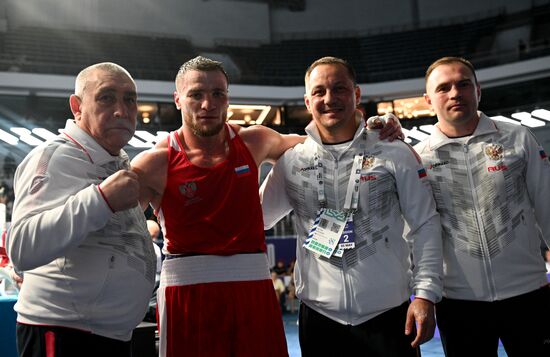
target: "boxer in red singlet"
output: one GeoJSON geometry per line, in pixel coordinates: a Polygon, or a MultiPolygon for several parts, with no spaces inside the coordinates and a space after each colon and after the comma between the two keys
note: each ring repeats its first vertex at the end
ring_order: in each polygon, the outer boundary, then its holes
{"type": "Polygon", "coordinates": [[[140,201],[144,209],[150,202],[157,213],[165,235],[165,255],[158,297],[158,306],[161,356],[288,356],[279,305],[276,300],[268,269],[261,208],[258,193],[258,167],[264,160],[275,160],[288,148],[304,140],[298,136],[284,136],[264,126],[254,126],[247,128],[225,124],[228,106],[228,79],[220,63],[200,56],[183,64],[176,78],[175,104],[182,114],[182,126],[153,149],[142,153],[135,158],[131,165],[140,178],[140,201]]]}

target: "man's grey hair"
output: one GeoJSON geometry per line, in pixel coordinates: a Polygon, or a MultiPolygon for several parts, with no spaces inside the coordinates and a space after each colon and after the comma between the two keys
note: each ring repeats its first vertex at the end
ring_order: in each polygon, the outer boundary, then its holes
{"type": "Polygon", "coordinates": [[[122,74],[127,76],[135,85],[135,81],[127,70],[121,66],[115,63],[109,62],[102,62],[90,66],[80,71],[76,78],[75,83],[75,93],[78,97],[82,98],[83,94],[86,89],[86,85],[88,81],[89,74],[96,70],[102,70],[112,74],[122,74]]]}
{"type": "Polygon", "coordinates": [[[228,83],[229,83],[229,79],[227,74],[221,62],[217,61],[202,56],[198,56],[184,63],[180,68],[176,76],[175,81],[177,86],[178,81],[188,72],[193,70],[205,72],[210,71],[219,71],[223,73],[228,83]]]}

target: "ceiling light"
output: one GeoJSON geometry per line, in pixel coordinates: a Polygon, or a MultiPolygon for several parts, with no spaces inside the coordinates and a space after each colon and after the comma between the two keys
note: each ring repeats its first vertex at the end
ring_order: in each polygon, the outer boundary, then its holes
{"type": "Polygon", "coordinates": [[[57,138],[57,135],[51,132],[46,129],[42,128],[33,128],[32,131],[32,133],[46,140],[53,140],[57,138]]]}
{"type": "Polygon", "coordinates": [[[530,117],[522,120],[521,123],[522,125],[530,127],[538,127],[545,126],[545,122],[542,120],[537,119],[532,117],[530,117]]]}
{"type": "Polygon", "coordinates": [[[169,135],[169,133],[165,131],[157,131],[157,135],[156,136],[153,134],[144,130],[136,130],[135,132],[135,136],[140,139],[148,143],[157,143],[161,141],[169,135]]]}
{"type": "Polygon", "coordinates": [[[545,109],[537,109],[531,112],[532,115],[547,121],[550,121],[550,111],[545,109]]]}
{"type": "Polygon", "coordinates": [[[20,127],[14,127],[9,130],[19,135],[21,141],[22,141],[32,146],[37,146],[44,142],[33,136],[32,137],[32,133],[29,129],[20,127]]]}
{"type": "Polygon", "coordinates": [[[2,140],[11,145],[17,145],[19,140],[18,138],[5,131],[1,129],[0,130],[0,140],[2,140]]]}
{"type": "Polygon", "coordinates": [[[128,143],[130,146],[138,148],[151,148],[155,145],[152,143],[148,142],[144,142],[138,139],[134,136],[128,143]]]}
{"type": "Polygon", "coordinates": [[[545,122],[541,120],[533,118],[532,118],[530,113],[526,112],[517,112],[510,115],[515,119],[521,120],[521,124],[528,127],[537,127],[544,126],[545,122]]]}
{"type": "Polygon", "coordinates": [[[151,112],[156,110],[156,105],[148,104],[139,104],[138,106],[138,110],[141,112],[151,112]]]}
{"type": "Polygon", "coordinates": [[[511,113],[511,117],[515,119],[522,120],[527,119],[531,117],[531,114],[526,112],[517,112],[512,114],[511,113]]]}
{"type": "Polygon", "coordinates": [[[520,122],[506,117],[501,115],[498,115],[496,116],[489,117],[494,120],[499,121],[510,123],[516,125],[521,125],[521,123],[520,122]]]}
{"type": "Polygon", "coordinates": [[[434,130],[434,125],[430,124],[426,125],[423,125],[419,127],[420,130],[429,134],[433,134],[432,133],[434,130]]]}
{"type": "Polygon", "coordinates": [[[408,130],[404,128],[402,128],[402,130],[406,136],[406,137],[410,137],[419,141],[422,141],[428,137],[429,135],[419,130],[418,129],[415,125],[411,130],[408,130]]]}

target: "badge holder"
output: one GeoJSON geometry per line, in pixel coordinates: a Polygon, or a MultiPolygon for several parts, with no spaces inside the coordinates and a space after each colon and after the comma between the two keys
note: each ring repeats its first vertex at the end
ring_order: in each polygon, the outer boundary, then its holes
{"type": "Polygon", "coordinates": [[[319,212],[309,233],[308,238],[304,244],[304,248],[328,258],[332,256],[339,242],[346,225],[347,218],[347,214],[339,210],[330,209],[326,208],[322,208],[319,212]]]}
{"type": "Polygon", "coordinates": [[[338,249],[334,252],[334,256],[339,257],[343,256],[345,250],[350,249],[355,249],[355,236],[353,220],[353,215],[354,214],[350,213],[339,241],[338,245],[338,249]]]}

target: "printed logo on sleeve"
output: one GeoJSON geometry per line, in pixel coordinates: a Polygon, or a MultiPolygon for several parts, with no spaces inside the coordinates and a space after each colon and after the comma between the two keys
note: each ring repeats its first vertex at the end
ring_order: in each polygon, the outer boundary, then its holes
{"type": "Polygon", "coordinates": [[[428,168],[429,170],[434,169],[441,166],[447,165],[451,162],[447,160],[445,160],[440,162],[436,162],[434,163],[429,165],[428,168]]]}
{"type": "Polygon", "coordinates": [[[44,175],[36,175],[32,180],[29,190],[29,194],[34,194],[41,190],[48,181],[48,176],[44,175]]]}
{"type": "Polygon", "coordinates": [[[426,170],[423,168],[422,168],[418,170],[418,177],[422,179],[423,178],[427,176],[426,170]]]}

